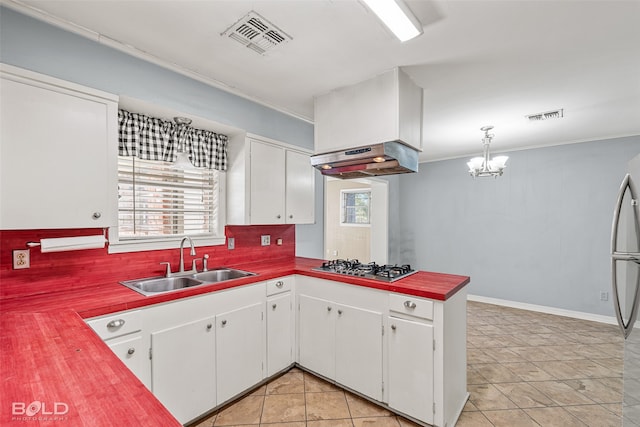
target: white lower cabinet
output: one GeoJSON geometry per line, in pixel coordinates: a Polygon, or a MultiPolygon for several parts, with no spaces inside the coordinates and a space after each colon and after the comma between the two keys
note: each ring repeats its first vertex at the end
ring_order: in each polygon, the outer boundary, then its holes
{"type": "Polygon", "coordinates": [[[336,304],[335,355],[335,380],[341,384],[379,401],[382,401],[383,349],[383,318],[382,313],[345,305],[336,304]]]}
{"type": "Polygon", "coordinates": [[[215,317],[216,327],[216,364],[217,394],[218,404],[223,403],[247,389],[260,382],[263,378],[264,356],[263,303],[257,303],[235,310],[220,314],[215,317]]]}
{"type": "Polygon", "coordinates": [[[267,299],[266,309],[267,333],[267,376],[269,377],[285,369],[293,363],[293,325],[292,296],[290,291],[286,293],[269,297],[267,299]]]}
{"type": "Polygon", "coordinates": [[[143,379],[145,376],[145,370],[148,363],[148,358],[146,350],[143,343],[143,337],[139,333],[131,336],[127,336],[110,340],[107,343],[110,348],[139,379],[143,379]]]}
{"type": "Polygon", "coordinates": [[[359,308],[305,295],[299,295],[299,359],[302,366],[358,392],[378,400],[382,400],[382,378],[383,368],[382,363],[383,345],[382,334],[383,318],[382,313],[359,308]]]}
{"type": "Polygon", "coordinates": [[[216,406],[216,353],[213,323],[215,318],[206,318],[151,333],[151,356],[152,392],[182,424],[186,423],[216,406]]]}
{"type": "Polygon", "coordinates": [[[299,295],[298,300],[299,305],[298,322],[299,361],[302,366],[316,373],[331,379],[335,378],[335,318],[332,314],[333,307],[332,302],[326,300],[305,295],[299,295]]]}
{"type": "Polygon", "coordinates": [[[388,355],[388,376],[387,393],[389,406],[403,413],[433,425],[434,410],[433,405],[433,364],[434,360],[433,337],[433,325],[389,316],[388,355]]]}

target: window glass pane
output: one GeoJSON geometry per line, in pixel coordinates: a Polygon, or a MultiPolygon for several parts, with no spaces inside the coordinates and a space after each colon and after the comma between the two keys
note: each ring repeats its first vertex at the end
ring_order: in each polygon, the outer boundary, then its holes
{"type": "Polygon", "coordinates": [[[370,224],[370,191],[342,191],[342,198],[341,202],[342,214],[342,224],[370,224]]]}
{"type": "Polygon", "coordinates": [[[173,168],[171,163],[141,160],[135,157],[119,157],[118,177],[119,235],[120,240],[174,236],[172,235],[211,235],[217,230],[218,182],[218,171],[201,168],[182,170],[173,168]]]}

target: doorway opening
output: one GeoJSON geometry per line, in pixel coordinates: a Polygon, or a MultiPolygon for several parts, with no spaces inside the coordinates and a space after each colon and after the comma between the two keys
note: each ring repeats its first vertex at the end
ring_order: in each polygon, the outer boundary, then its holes
{"type": "Polygon", "coordinates": [[[329,177],[325,177],[324,224],[324,259],[356,259],[363,263],[374,261],[379,264],[387,264],[388,257],[388,181],[376,178],[343,180],[329,177]]]}

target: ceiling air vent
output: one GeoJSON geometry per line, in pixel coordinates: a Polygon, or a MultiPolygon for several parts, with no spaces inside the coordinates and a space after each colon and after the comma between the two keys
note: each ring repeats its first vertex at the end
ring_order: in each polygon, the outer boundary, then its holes
{"type": "Polygon", "coordinates": [[[530,121],[538,121],[552,119],[562,118],[563,116],[563,109],[559,109],[557,110],[549,111],[541,113],[533,114],[525,116],[530,121]]]}
{"type": "Polygon", "coordinates": [[[226,36],[259,53],[264,54],[268,51],[278,46],[286,43],[293,38],[260,15],[254,11],[251,11],[230,27],[220,35],[226,36]]]}

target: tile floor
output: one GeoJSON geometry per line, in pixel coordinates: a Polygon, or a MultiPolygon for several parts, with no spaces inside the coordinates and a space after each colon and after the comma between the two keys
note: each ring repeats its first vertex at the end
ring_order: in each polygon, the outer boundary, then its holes
{"type": "MultiPolygon", "coordinates": [[[[579,426],[604,427],[621,425],[622,377],[622,341],[615,326],[475,302],[468,302],[468,388],[470,396],[456,427],[504,426],[511,427],[528,426],[561,427],[579,426]]],[[[416,427],[413,423],[301,370],[295,368],[235,403],[222,409],[192,427],[246,427],[250,426],[271,427],[416,427]]]]}

